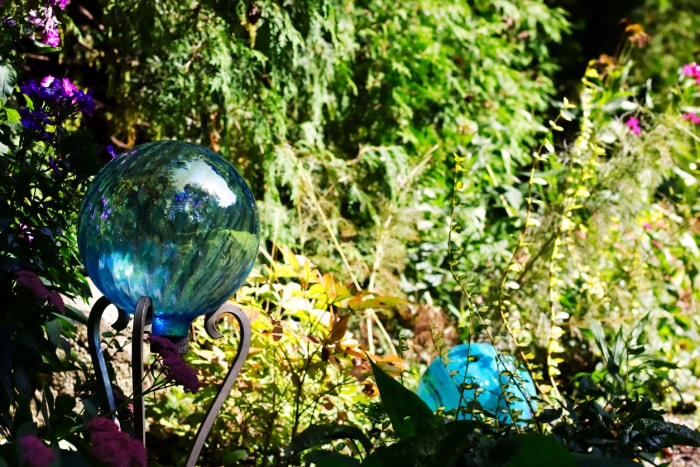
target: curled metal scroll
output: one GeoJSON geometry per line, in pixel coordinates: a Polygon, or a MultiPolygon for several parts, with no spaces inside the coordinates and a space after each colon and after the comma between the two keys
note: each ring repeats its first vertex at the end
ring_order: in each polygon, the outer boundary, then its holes
{"type": "MultiPolygon", "coordinates": [[[[115,422],[117,421],[114,395],[101,345],[101,336],[100,327],[102,316],[107,307],[112,304],[110,300],[105,297],[101,297],[93,306],[88,318],[88,342],[89,350],[96,375],[101,388],[104,389],[110,415],[115,422]]],[[[129,319],[128,313],[117,307],[118,315],[117,320],[112,324],[112,328],[117,331],[121,331],[127,326],[129,319]]]]}
{"type": "MultiPolygon", "coordinates": [[[[214,339],[223,337],[216,327],[218,319],[225,313],[233,315],[239,323],[240,335],[237,351],[229,371],[197,432],[194,445],[186,463],[186,467],[194,467],[208,435],[219,412],[228,396],[248,354],[251,342],[251,327],[248,318],[240,308],[230,304],[224,304],[214,312],[207,315],[205,319],[205,327],[209,335],[214,339]]],[[[134,437],[145,445],[145,412],[142,383],[144,370],[143,361],[143,351],[144,335],[153,317],[152,301],[147,297],[141,297],[137,303],[134,315],[132,350],[132,376],[134,407],[134,437]]],[[[88,331],[90,355],[100,385],[104,390],[110,415],[114,421],[118,422],[113,390],[101,346],[100,324],[105,309],[112,304],[106,297],[101,297],[92,308],[88,320],[88,331]]],[[[118,331],[122,331],[129,323],[129,314],[117,307],[119,317],[111,326],[118,331]]]]}
{"type": "Polygon", "coordinates": [[[224,304],[214,312],[207,315],[205,319],[205,326],[208,334],[215,339],[223,336],[216,327],[216,323],[222,315],[227,313],[233,315],[239,323],[240,335],[237,351],[232,365],[206,415],[198,430],[195,441],[185,467],[194,467],[207,437],[217,416],[230,392],[248,354],[251,342],[251,328],[250,323],[246,315],[239,307],[229,304],[224,304]]]}

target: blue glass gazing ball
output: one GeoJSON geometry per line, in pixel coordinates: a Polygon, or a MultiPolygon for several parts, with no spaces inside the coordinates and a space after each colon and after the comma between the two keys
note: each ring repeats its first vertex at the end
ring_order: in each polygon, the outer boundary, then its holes
{"type": "Polygon", "coordinates": [[[536,405],[532,398],[536,397],[536,389],[532,378],[524,368],[516,368],[515,359],[511,356],[503,354],[497,360],[497,351],[491,344],[482,343],[460,344],[449,350],[447,356],[448,361],[446,366],[441,358],[434,359],[421,377],[416,393],[434,411],[442,406],[446,412],[458,409],[457,419],[472,419],[470,405],[476,400],[476,407],[493,417],[497,417],[500,423],[513,423],[511,411],[517,419],[523,421],[531,419],[536,405]],[[506,398],[504,388],[508,396],[509,404],[506,398]]]}
{"type": "Polygon", "coordinates": [[[100,291],[118,307],[131,314],[141,296],[151,297],[154,313],[152,333],[161,336],[185,337],[194,317],[214,311],[234,293],[249,274],[256,256],[259,242],[259,228],[256,204],[249,187],[233,166],[220,155],[202,146],[178,141],[158,141],[137,146],[109,162],[95,178],[88,188],[79,213],[78,238],[79,251],[89,276],[100,291]]]}

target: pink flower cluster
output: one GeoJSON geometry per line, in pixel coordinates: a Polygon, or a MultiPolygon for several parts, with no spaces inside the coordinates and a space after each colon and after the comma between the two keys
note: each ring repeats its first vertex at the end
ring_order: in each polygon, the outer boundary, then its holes
{"type": "MultiPolygon", "coordinates": [[[[690,78],[694,79],[696,84],[700,85],[700,66],[696,62],[692,62],[684,65],[682,71],[683,75],[690,78]]],[[[694,124],[700,124],[700,117],[694,112],[687,113],[683,113],[682,118],[691,122],[694,124]]]]}
{"type": "Polygon", "coordinates": [[[147,455],[144,445],[138,440],[121,431],[117,425],[110,419],[103,417],[96,417],[86,425],[91,434],[90,438],[92,443],[90,450],[90,454],[101,461],[109,467],[147,467],[147,455]]]}
{"type": "Polygon", "coordinates": [[[683,75],[695,79],[696,83],[700,85],[700,66],[695,62],[687,64],[683,65],[683,75]]]}
{"type": "Polygon", "coordinates": [[[38,438],[32,435],[22,436],[19,440],[20,453],[20,461],[29,467],[47,467],[56,459],[56,453],[47,446],[38,438]]]}
{"type": "Polygon", "coordinates": [[[641,133],[641,129],[639,125],[640,121],[636,118],[634,117],[630,117],[629,119],[625,121],[625,124],[633,134],[638,135],[642,134],[641,133]]]}
{"type": "Polygon", "coordinates": [[[151,350],[155,353],[159,354],[163,359],[163,365],[166,370],[166,377],[183,386],[186,392],[197,393],[199,390],[199,382],[193,370],[186,363],[182,358],[178,348],[174,342],[167,338],[152,335],[148,338],[151,344],[151,350]]]}
{"type": "Polygon", "coordinates": [[[700,124],[700,117],[699,117],[693,112],[689,112],[691,113],[683,113],[682,116],[683,119],[691,121],[694,124],[700,124]]]}

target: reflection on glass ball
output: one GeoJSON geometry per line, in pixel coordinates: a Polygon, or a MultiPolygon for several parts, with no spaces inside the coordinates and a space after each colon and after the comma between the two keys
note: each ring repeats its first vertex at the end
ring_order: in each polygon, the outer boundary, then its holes
{"type": "Polygon", "coordinates": [[[259,229],[256,205],[249,187],[232,165],[221,156],[202,146],[178,141],[160,141],[140,145],[122,154],[106,165],[89,186],[80,209],[78,231],[79,251],[89,276],[99,290],[119,308],[132,313],[140,296],[151,297],[154,310],[153,333],[162,336],[185,337],[192,319],[200,315],[214,311],[236,291],[252,268],[259,244],[259,229]]]}
{"type": "Polygon", "coordinates": [[[448,361],[447,366],[440,357],[432,362],[421,377],[416,393],[434,411],[441,407],[447,412],[460,408],[457,419],[472,419],[472,409],[479,409],[487,415],[498,418],[500,423],[512,423],[511,411],[518,421],[532,419],[536,404],[532,399],[537,395],[533,380],[525,369],[516,367],[514,357],[503,354],[497,361],[497,351],[491,344],[481,343],[459,344],[448,351],[447,357],[448,361]],[[504,390],[509,394],[510,404],[506,402],[504,390]],[[460,386],[463,390],[460,394],[460,386]]]}

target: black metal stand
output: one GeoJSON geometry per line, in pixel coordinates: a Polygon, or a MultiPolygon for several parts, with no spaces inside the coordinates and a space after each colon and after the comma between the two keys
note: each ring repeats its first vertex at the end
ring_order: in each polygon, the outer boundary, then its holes
{"type": "MultiPolygon", "coordinates": [[[[218,319],[225,313],[233,315],[239,323],[240,335],[237,351],[229,371],[197,432],[194,444],[187,460],[186,467],[194,467],[207,437],[217,416],[230,392],[247,356],[251,341],[251,327],[247,317],[240,308],[230,304],[224,304],[214,312],[205,316],[205,328],[210,337],[217,339],[223,337],[216,327],[218,319]]],[[[149,330],[154,314],[150,297],[140,297],[134,313],[134,321],[132,338],[132,372],[134,419],[133,436],[142,441],[145,448],[145,412],[142,383],[144,367],[143,362],[143,347],[145,331],[149,330]]],[[[88,338],[91,357],[100,387],[105,393],[107,404],[106,408],[114,421],[119,423],[114,395],[101,344],[100,325],[103,313],[111,303],[106,297],[101,297],[92,308],[88,321],[88,338]]],[[[118,319],[112,324],[112,328],[119,331],[127,327],[129,314],[118,308],[118,319]]]]}

